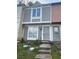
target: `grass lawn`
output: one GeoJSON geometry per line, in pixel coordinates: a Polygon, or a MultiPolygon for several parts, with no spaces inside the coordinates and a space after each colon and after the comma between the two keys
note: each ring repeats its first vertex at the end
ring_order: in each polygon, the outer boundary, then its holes
{"type": "MultiPolygon", "coordinates": [[[[36,54],[38,53],[38,49],[36,49],[31,52],[27,51],[29,50],[29,48],[25,48],[22,46],[26,43],[19,43],[17,47],[17,59],[35,59],[36,54]]],[[[32,45],[32,47],[34,46],[36,45],[32,45]]]]}
{"type": "Polygon", "coordinates": [[[52,45],[52,59],[61,59],[60,53],[59,52],[57,48],[55,47],[57,46],[52,45]]]}

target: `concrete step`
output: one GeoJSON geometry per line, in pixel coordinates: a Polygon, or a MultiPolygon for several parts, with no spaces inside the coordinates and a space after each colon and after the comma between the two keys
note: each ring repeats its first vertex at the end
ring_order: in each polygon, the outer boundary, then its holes
{"type": "Polygon", "coordinates": [[[51,50],[40,50],[37,52],[44,54],[51,54],[51,50]]]}
{"type": "Polygon", "coordinates": [[[49,54],[40,54],[36,55],[35,59],[52,59],[52,56],[49,54]]]}
{"type": "Polygon", "coordinates": [[[50,50],[52,48],[39,48],[39,50],[50,50]]]}
{"type": "Polygon", "coordinates": [[[41,48],[49,48],[50,50],[51,46],[50,44],[42,44],[38,47],[41,48]]]}
{"type": "Polygon", "coordinates": [[[43,40],[42,43],[47,44],[49,44],[51,42],[47,40],[43,40]]]}

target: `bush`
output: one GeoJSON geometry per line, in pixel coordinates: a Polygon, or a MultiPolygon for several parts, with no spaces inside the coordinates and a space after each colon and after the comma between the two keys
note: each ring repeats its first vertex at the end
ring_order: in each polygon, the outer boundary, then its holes
{"type": "Polygon", "coordinates": [[[31,45],[37,46],[41,44],[41,40],[33,40],[35,41],[31,40],[29,41],[27,41],[26,44],[31,45]]]}
{"type": "Polygon", "coordinates": [[[20,40],[21,43],[25,43],[24,39],[22,37],[22,40],[20,40]]]}
{"type": "Polygon", "coordinates": [[[41,40],[36,40],[32,43],[36,45],[37,45],[41,44],[41,40]]]}

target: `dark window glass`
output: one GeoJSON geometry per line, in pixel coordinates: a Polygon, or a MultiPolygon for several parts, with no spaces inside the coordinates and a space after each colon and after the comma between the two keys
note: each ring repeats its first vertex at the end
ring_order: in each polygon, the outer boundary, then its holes
{"type": "Polygon", "coordinates": [[[36,15],[36,9],[33,9],[33,11],[32,16],[35,17],[36,15]]]}
{"type": "Polygon", "coordinates": [[[39,18],[40,14],[40,8],[37,8],[37,15],[39,18]]]}

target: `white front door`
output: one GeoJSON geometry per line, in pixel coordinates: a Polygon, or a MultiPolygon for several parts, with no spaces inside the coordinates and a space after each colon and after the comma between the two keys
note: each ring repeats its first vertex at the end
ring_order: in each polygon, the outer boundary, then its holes
{"type": "Polygon", "coordinates": [[[48,26],[42,26],[42,40],[50,40],[50,27],[48,26]]]}

